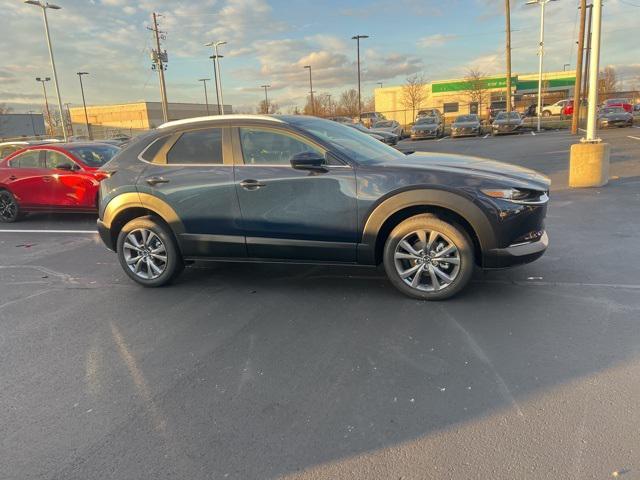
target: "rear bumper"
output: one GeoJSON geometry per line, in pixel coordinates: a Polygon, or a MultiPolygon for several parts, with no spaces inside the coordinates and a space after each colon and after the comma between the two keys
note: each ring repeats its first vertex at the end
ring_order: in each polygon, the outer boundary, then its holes
{"type": "Polygon", "coordinates": [[[101,239],[108,249],[115,251],[116,247],[113,241],[110,230],[102,221],[103,220],[97,219],[97,228],[99,235],[101,239]]]}
{"type": "Polygon", "coordinates": [[[489,250],[484,256],[483,261],[483,267],[488,269],[497,268],[504,268],[532,262],[538,259],[544,254],[548,247],[549,240],[546,231],[538,241],[523,244],[489,250]]]}

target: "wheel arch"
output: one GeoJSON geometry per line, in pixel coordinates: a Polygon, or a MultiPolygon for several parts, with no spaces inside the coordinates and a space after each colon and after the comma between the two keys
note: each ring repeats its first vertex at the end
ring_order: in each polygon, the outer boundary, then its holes
{"type": "Polygon", "coordinates": [[[479,207],[470,200],[456,193],[435,189],[417,189],[398,193],[386,199],[373,208],[367,218],[363,231],[362,240],[358,250],[358,258],[361,263],[377,264],[381,262],[384,245],[388,236],[396,225],[408,218],[418,214],[431,213],[438,217],[459,224],[466,232],[473,242],[476,261],[480,266],[482,262],[482,253],[492,248],[495,244],[495,236],[489,220],[479,207]]]}
{"type": "Polygon", "coordinates": [[[125,224],[136,218],[144,216],[151,215],[163,222],[169,229],[177,243],[179,246],[178,235],[185,232],[184,225],[172,207],[162,200],[146,193],[128,192],[119,195],[110,200],[104,210],[102,221],[104,225],[109,231],[112,241],[112,245],[116,246],[118,236],[125,224]]]}

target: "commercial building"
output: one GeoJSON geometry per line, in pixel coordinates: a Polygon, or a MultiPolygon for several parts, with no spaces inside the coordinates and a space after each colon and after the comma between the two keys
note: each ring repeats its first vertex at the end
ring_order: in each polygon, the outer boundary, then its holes
{"type": "MultiPolygon", "coordinates": [[[[497,75],[472,80],[463,78],[459,79],[436,81],[424,85],[422,102],[415,110],[436,108],[448,118],[454,117],[461,114],[478,113],[482,116],[487,116],[491,102],[506,101],[506,75],[497,75]]],[[[375,111],[382,113],[389,119],[393,119],[405,125],[413,122],[413,109],[405,100],[403,85],[375,88],[375,111]]],[[[547,104],[572,96],[575,80],[575,71],[563,71],[559,72],[548,72],[543,75],[543,103],[547,104]]],[[[523,110],[528,106],[537,102],[538,74],[512,74],[511,84],[514,104],[517,110],[523,110]]]]}
{"type": "MultiPolygon", "coordinates": [[[[164,123],[161,102],[141,102],[107,105],[87,106],[87,112],[88,120],[94,135],[99,138],[108,137],[117,133],[126,133],[131,135],[154,128],[164,123]]],[[[207,108],[205,104],[185,103],[168,103],[169,121],[208,115],[207,108]]],[[[87,135],[84,108],[81,106],[69,108],[69,114],[73,127],[73,134],[77,136],[87,135]]],[[[209,111],[211,115],[217,114],[217,105],[209,104],[209,111]]],[[[224,113],[228,114],[232,113],[232,105],[224,105],[224,113]]]]}
{"type": "Polygon", "coordinates": [[[10,113],[12,114],[4,114],[0,115],[0,140],[18,139],[24,137],[31,137],[42,136],[46,134],[43,115],[30,113],[24,114],[10,113]]]}

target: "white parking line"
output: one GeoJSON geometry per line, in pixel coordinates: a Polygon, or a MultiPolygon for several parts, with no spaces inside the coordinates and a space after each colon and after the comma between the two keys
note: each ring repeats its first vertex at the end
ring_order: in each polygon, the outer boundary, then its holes
{"type": "Polygon", "coordinates": [[[630,136],[627,137],[632,139],[639,140],[640,142],[640,137],[630,136]]]}
{"type": "Polygon", "coordinates": [[[531,135],[536,136],[536,133],[533,131],[531,131],[531,135]]]}
{"type": "Polygon", "coordinates": [[[437,142],[439,142],[448,138],[450,137],[448,136],[444,136],[446,137],[443,137],[437,140],[437,142]]]}
{"type": "Polygon", "coordinates": [[[95,230],[40,230],[18,229],[0,229],[0,233],[52,233],[57,234],[55,233],[64,234],[95,234],[98,232],[95,230]]]}
{"type": "Polygon", "coordinates": [[[485,135],[484,135],[483,139],[485,139],[489,137],[490,135],[491,134],[487,134],[485,135]]]}

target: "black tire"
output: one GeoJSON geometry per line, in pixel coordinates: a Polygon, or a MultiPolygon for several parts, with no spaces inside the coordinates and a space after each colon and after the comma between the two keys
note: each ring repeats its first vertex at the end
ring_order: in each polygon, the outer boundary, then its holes
{"type": "Polygon", "coordinates": [[[383,262],[386,273],[391,283],[404,294],[410,297],[422,300],[444,300],[452,297],[461,291],[471,280],[475,266],[473,243],[463,228],[453,223],[439,219],[435,216],[427,214],[422,214],[411,217],[397,225],[390,234],[386,241],[383,254],[383,262]],[[418,237],[414,232],[418,231],[437,232],[438,236],[432,244],[429,255],[421,251],[421,260],[397,260],[395,255],[403,253],[398,251],[401,242],[409,242],[414,234],[418,242],[414,246],[420,243],[418,237]],[[413,280],[409,277],[402,278],[399,268],[407,268],[404,273],[419,266],[422,265],[418,271],[424,271],[418,279],[418,287],[413,287],[407,283],[413,280]],[[446,249],[451,243],[456,248],[453,254],[457,263],[457,267],[447,262],[451,257],[443,257],[434,260],[433,254],[446,249]],[[449,284],[436,273],[436,269],[440,274],[445,273],[451,279],[449,284]],[[436,276],[440,289],[434,289],[432,277],[436,276]],[[420,285],[420,280],[425,280],[426,275],[428,285],[420,285]]]}
{"type": "Polygon", "coordinates": [[[7,190],[0,190],[0,222],[5,223],[13,223],[20,220],[23,216],[19,205],[13,194],[7,190]]]}
{"type": "MultiPolygon", "coordinates": [[[[137,283],[145,287],[158,287],[169,284],[184,270],[184,262],[172,233],[164,223],[152,216],[146,216],[133,219],[124,226],[118,236],[117,245],[117,255],[124,272],[137,283]],[[152,244],[147,247],[145,252],[137,249],[143,260],[137,262],[140,271],[136,274],[129,265],[128,260],[130,261],[134,251],[125,245],[127,238],[131,239],[130,234],[136,236],[143,231],[152,232],[160,242],[151,239],[152,244]],[[165,260],[161,261],[156,258],[164,256],[160,250],[160,256],[153,254],[153,244],[157,247],[160,243],[164,246],[165,260]],[[153,261],[156,268],[160,268],[161,273],[152,272],[148,257],[156,255],[153,261]],[[144,273],[153,278],[143,278],[144,273]]],[[[134,264],[133,268],[137,268],[134,264]]]]}
{"type": "Polygon", "coordinates": [[[551,115],[551,111],[547,110],[545,110],[542,112],[542,116],[545,117],[550,117],[551,115]]]}

